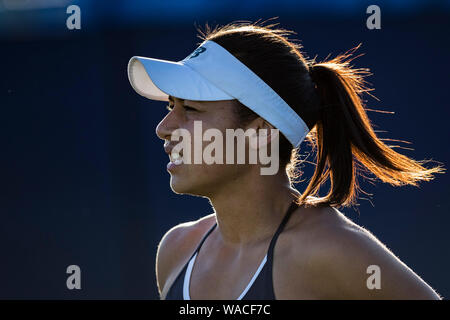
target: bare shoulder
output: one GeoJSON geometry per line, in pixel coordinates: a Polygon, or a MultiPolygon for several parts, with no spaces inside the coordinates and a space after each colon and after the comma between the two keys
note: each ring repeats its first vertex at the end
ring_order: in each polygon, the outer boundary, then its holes
{"type": "Polygon", "coordinates": [[[179,270],[182,267],[203,237],[206,232],[212,227],[215,222],[215,214],[211,214],[194,221],[186,222],[175,226],[165,233],[158,246],[156,260],[156,274],[159,292],[165,295],[164,289],[170,286],[179,270]]]}
{"type": "Polygon", "coordinates": [[[352,221],[336,208],[328,207],[325,208],[315,209],[307,214],[311,215],[306,219],[304,224],[299,227],[301,232],[308,237],[311,245],[310,255],[318,262],[324,262],[325,266],[329,265],[330,260],[336,261],[348,258],[363,258],[359,255],[370,253],[375,254],[382,252],[389,252],[388,248],[380,241],[368,230],[352,221]]]}
{"type": "Polygon", "coordinates": [[[426,283],[384,245],[378,238],[365,228],[356,224],[335,208],[327,207],[318,209],[306,210],[301,223],[294,224],[290,233],[291,247],[297,249],[290,250],[292,262],[307,273],[310,288],[314,288],[318,297],[326,299],[433,299],[440,298],[430,286],[426,283]],[[293,243],[299,243],[306,244],[295,247],[293,243]],[[377,272],[380,277],[369,277],[377,272]]]}

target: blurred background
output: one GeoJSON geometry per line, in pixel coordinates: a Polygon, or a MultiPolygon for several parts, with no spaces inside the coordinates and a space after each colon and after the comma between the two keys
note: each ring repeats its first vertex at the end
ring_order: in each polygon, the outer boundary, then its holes
{"type": "MultiPolygon", "coordinates": [[[[373,93],[380,101],[366,96],[368,108],[391,111],[395,114],[368,112],[380,137],[410,141],[397,151],[417,160],[432,159],[443,163],[447,169],[450,161],[448,119],[450,115],[449,106],[450,1],[403,0],[381,1],[348,0],[344,1],[253,0],[129,1],[0,0],[0,147],[0,299],[158,299],[154,269],[157,244],[166,231],[176,224],[199,218],[212,212],[207,200],[173,194],[170,189],[163,143],[155,136],[155,127],[166,113],[165,103],[147,100],[134,92],[129,84],[126,69],[130,56],[139,55],[171,60],[181,60],[195,49],[198,42],[196,26],[223,24],[239,20],[264,20],[274,17],[281,27],[296,31],[307,55],[322,60],[329,54],[334,56],[362,43],[359,53],[366,54],[354,61],[355,66],[370,68],[374,75],[367,79],[376,89],[373,93]],[[81,267],[81,290],[68,290],[66,269],[70,264],[81,267]],[[381,29],[369,30],[366,25],[368,6],[374,4],[381,8],[381,29]],[[74,4],[80,6],[81,29],[68,30],[66,8],[74,4]]],[[[449,224],[450,220],[450,177],[442,174],[418,187],[393,187],[379,182],[374,185],[360,177],[361,188],[373,196],[361,194],[358,208],[340,208],[349,218],[368,229],[445,298],[450,296],[449,224]]],[[[305,163],[303,181],[296,186],[302,193],[312,174],[315,166],[305,163]]],[[[305,157],[310,151],[306,143],[301,146],[305,157]]],[[[315,155],[311,154],[307,161],[314,161],[315,155]]]]}

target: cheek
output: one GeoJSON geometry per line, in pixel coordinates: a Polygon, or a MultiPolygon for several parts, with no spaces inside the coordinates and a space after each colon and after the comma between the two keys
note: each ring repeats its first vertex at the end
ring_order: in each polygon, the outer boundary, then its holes
{"type": "Polygon", "coordinates": [[[223,159],[222,159],[225,164],[227,149],[226,129],[235,129],[234,119],[232,120],[226,117],[222,119],[218,116],[201,119],[198,119],[187,122],[183,127],[183,129],[189,131],[190,139],[189,147],[191,155],[191,164],[194,164],[194,158],[197,165],[200,158],[202,164],[206,163],[212,165],[213,161],[209,159],[210,160],[204,158],[210,156],[214,158],[222,154],[223,159]]]}
{"type": "MultiPolygon", "coordinates": [[[[194,128],[194,122],[183,127],[191,133],[191,163],[182,165],[178,171],[173,173],[171,182],[173,190],[180,193],[207,194],[221,185],[225,184],[238,179],[243,176],[248,169],[248,165],[240,164],[236,164],[236,144],[233,144],[235,159],[234,163],[226,163],[226,126],[225,121],[220,124],[215,122],[216,127],[210,123],[206,127],[206,121],[202,121],[202,133],[209,129],[215,129],[220,135],[214,137],[208,141],[203,140],[204,135],[200,135],[200,141],[195,141],[194,128]],[[223,163],[216,163],[210,160],[209,164],[205,161],[208,156],[217,160],[221,156],[215,153],[216,149],[211,147],[214,143],[218,138],[222,142],[215,146],[222,146],[221,158],[223,163]],[[194,144],[199,142],[201,164],[194,164],[194,144]]],[[[229,128],[233,128],[230,124],[229,128]]]]}

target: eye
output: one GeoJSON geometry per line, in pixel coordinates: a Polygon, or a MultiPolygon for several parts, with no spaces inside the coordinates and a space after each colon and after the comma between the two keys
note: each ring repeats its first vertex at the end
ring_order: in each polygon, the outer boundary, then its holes
{"type": "Polygon", "coordinates": [[[170,104],[166,106],[166,108],[168,111],[172,111],[173,109],[173,105],[170,105],[170,104]]]}
{"type": "Polygon", "coordinates": [[[191,107],[186,105],[185,105],[182,107],[186,110],[184,111],[197,111],[197,109],[191,107]]]}

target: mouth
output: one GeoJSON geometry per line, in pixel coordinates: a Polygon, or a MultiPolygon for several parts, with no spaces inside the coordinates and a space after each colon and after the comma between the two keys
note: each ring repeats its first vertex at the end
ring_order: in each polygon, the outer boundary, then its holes
{"type": "Polygon", "coordinates": [[[172,151],[169,156],[171,163],[173,163],[175,165],[179,165],[183,164],[183,155],[182,151],[180,152],[176,152],[172,151]]]}
{"type": "Polygon", "coordinates": [[[171,148],[170,150],[166,150],[166,151],[169,156],[170,161],[167,165],[167,170],[172,173],[172,171],[173,171],[178,168],[183,164],[183,154],[182,150],[179,152],[173,151],[171,148]]]}

